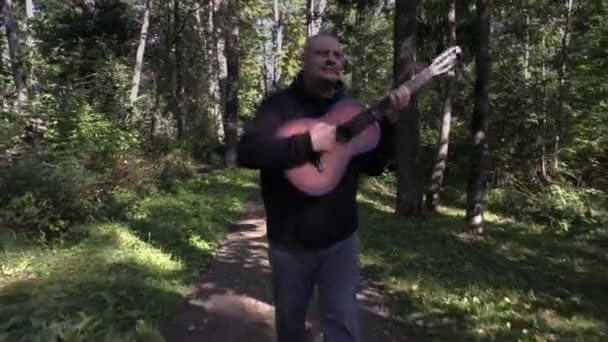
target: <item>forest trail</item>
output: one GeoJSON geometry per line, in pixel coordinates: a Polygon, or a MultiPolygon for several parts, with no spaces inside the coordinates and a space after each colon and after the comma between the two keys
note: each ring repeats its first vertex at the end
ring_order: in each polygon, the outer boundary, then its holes
{"type": "MultiPolygon", "coordinates": [[[[261,200],[258,196],[247,202],[241,215],[229,225],[226,238],[206,273],[202,277],[195,290],[176,314],[163,328],[163,334],[167,342],[203,341],[208,342],[229,342],[233,341],[268,342],[275,341],[274,330],[274,309],[272,305],[272,289],[270,279],[270,269],[267,258],[267,246],[265,232],[265,217],[261,200]]],[[[362,342],[394,342],[413,341],[406,337],[404,327],[391,319],[381,297],[382,286],[369,275],[363,274],[358,297],[360,303],[362,342]]],[[[308,341],[321,341],[315,303],[312,301],[308,316],[308,341]]]]}

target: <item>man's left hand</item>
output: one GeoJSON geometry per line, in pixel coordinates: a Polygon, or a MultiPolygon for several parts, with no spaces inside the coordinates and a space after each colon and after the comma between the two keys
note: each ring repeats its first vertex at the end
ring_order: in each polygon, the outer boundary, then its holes
{"type": "Polygon", "coordinates": [[[389,95],[391,102],[391,107],[387,111],[387,119],[394,125],[398,120],[401,112],[408,106],[410,99],[410,91],[405,86],[401,86],[391,91],[389,95]]]}

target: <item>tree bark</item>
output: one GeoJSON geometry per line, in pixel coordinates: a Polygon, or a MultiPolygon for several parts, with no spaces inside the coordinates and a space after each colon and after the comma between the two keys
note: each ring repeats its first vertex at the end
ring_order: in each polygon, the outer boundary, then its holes
{"type": "Polygon", "coordinates": [[[214,101],[214,119],[218,125],[218,129],[220,133],[218,137],[220,142],[225,144],[225,139],[226,129],[224,119],[225,115],[226,89],[227,71],[225,30],[227,26],[225,21],[227,17],[227,0],[213,0],[213,15],[210,19],[210,25],[213,25],[214,49],[209,53],[213,54],[211,59],[214,64],[212,81],[210,84],[210,92],[214,101]]]}
{"type": "MultiPolygon", "coordinates": [[[[541,110],[542,114],[541,123],[540,146],[540,154],[541,176],[544,180],[548,180],[546,147],[547,137],[547,109],[546,102],[547,104],[546,76],[546,65],[544,51],[542,55],[541,76],[541,83],[542,87],[541,94],[541,110]]],[[[541,48],[545,51],[545,38],[543,35],[541,48]]]]}
{"type": "Polygon", "coordinates": [[[559,167],[559,156],[558,156],[560,141],[562,135],[563,115],[563,110],[565,98],[565,90],[566,92],[565,82],[567,51],[569,43],[569,30],[573,5],[573,0],[567,0],[566,8],[565,21],[562,33],[560,59],[558,73],[559,86],[558,91],[558,106],[555,121],[555,130],[553,163],[553,167],[556,171],[559,167]]]}
{"type": "MultiPolygon", "coordinates": [[[[5,44],[0,42],[0,70],[4,70],[5,66],[4,65],[4,61],[10,58],[5,50],[5,44]]],[[[5,96],[0,96],[0,109],[5,112],[9,111],[9,106],[6,100],[5,96]]],[[[1,94],[7,94],[9,88],[6,81],[0,86],[0,90],[1,94]]],[[[0,26],[4,28],[4,20],[2,14],[3,2],[4,1],[0,0],[0,26]]]]}
{"type": "Polygon", "coordinates": [[[486,139],[489,111],[489,87],[490,65],[489,49],[490,27],[490,0],[476,0],[476,22],[477,44],[476,67],[475,100],[472,121],[473,150],[471,157],[471,166],[468,184],[467,199],[467,211],[466,216],[468,224],[475,233],[480,234],[484,232],[483,204],[486,190],[487,166],[486,156],[487,150],[487,143],[486,139]]]}
{"type": "Polygon", "coordinates": [[[136,101],[138,94],[144,57],[145,50],[148,34],[150,13],[151,9],[152,1],[150,0],[146,0],[145,3],[144,13],[142,23],[138,48],[136,54],[136,59],[135,63],[133,76],[132,81],[132,86],[130,96],[130,103],[132,104],[136,101]]]}
{"type": "Polygon", "coordinates": [[[33,0],[26,0],[26,11],[27,25],[26,46],[28,47],[30,68],[28,73],[29,79],[29,88],[31,92],[35,92],[38,87],[38,83],[35,72],[35,60],[34,62],[35,54],[35,49],[36,49],[31,25],[31,21],[34,17],[35,8],[33,0]]]}
{"type": "Polygon", "coordinates": [[[322,24],[322,18],[325,10],[326,4],[326,0],[307,0],[307,36],[309,37],[318,34],[321,28],[322,24]]]}
{"type": "Polygon", "coordinates": [[[273,29],[274,47],[273,67],[273,71],[272,88],[277,89],[279,85],[281,74],[281,57],[283,38],[283,23],[282,16],[280,10],[279,4],[279,0],[274,0],[273,3],[274,25],[273,29]]]}
{"type": "MultiPolygon", "coordinates": [[[[362,63],[359,62],[366,57],[358,54],[352,57],[357,59],[352,61],[351,84],[350,88],[353,96],[356,98],[362,98],[363,85],[365,84],[365,75],[362,63]]],[[[353,51],[359,51],[364,43],[362,37],[361,30],[358,28],[362,27],[366,15],[365,10],[366,8],[363,3],[359,2],[355,7],[355,29],[350,33],[354,36],[351,42],[353,51]]]]}
{"type": "Polygon", "coordinates": [[[238,135],[238,124],[239,102],[238,96],[240,76],[239,53],[239,0],[228,0],[228,22],[230,24],[226,26],[226,49],[225,47],[227,71],[226,92],[225,119],[224,123],[225,131],[225,162],[227,167],[236,167],[238,135]]]}
{"type": "MultiPolygon", "coordinates": [[[[456,93],[456,74],[454,70],[449,70],[447,77],[446,86],[447,92],[443,107],[443,115],[438,144],[436,160],[431,180],[431,185],[426,198],[427,208],[432,211],[436,210],[439,204],[439,195],[443,181],[446,169],[449,146],[449,138],[454,98],[456,93]]],[[[455,18],[456,14],[456,0],[449,0],[448,23],[448,46],[454,46],[456,43],[456,22],[455,18]]]]}
{"type": "MultiPolygon", "coordinates": [[[[422,171],[420,156],[419,114],[416,102],[416,97],[412,96],[408,107],[397,124],[397,187],[396,214],[404,217],[421,215],[422,210],[422,196],[423,192],[422,171]]],[[[404,82],[412,78],[415,71],[417,25],[416,16],[419,0],[414,1],[406,0],[397,0],[396,5],[394,25],[394,77],[396,84],[404,82]]]]}
{"type": "Polygon", "coordinates": [[[175,75],[175,88],[174,99],[176,107],[177,125],[178,140],[182,140],[185,138],[187,127],[187,120],[185,106],[185,94],[183,82],[182,63],[183,54],[182,51],[182,34],[181,29],[182,21],[180,9],[180,0],[174,0],[174,6],[173,10],[174,20],[174,51],[175,67],[174,71],[175,75]]]}
{"type": "Polygon", "coordinates": [[[17,95],[16,108],[19,111],[27,101],[28,97],[23,76],[22,66],[18,56],[19,45],[19,41],[17,33],[17,26],[12,16],[12,0],[1,0],[3,19],[6,31],[12,72],[15,84],[17,95]]]}

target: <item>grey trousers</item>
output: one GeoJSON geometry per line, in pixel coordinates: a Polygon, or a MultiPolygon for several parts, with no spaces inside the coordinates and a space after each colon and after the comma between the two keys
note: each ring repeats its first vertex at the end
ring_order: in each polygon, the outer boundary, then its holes
{"type": "Polygon", "coordinates": [[[270,244],[268,255],[272,271],[272,277],[276,327],[278,342],[296,342],[305,341],[305,320],[308,306],[312,296],[314,285],[317,285],[321,323],[321,327],[325,342],[359,342],[359,309],[356,297],[356,293],[359,285],[360,265],[358,250],[358,237],[356,233],[348,238],[326,249],[318,251],[293,253],[270,244]]]}

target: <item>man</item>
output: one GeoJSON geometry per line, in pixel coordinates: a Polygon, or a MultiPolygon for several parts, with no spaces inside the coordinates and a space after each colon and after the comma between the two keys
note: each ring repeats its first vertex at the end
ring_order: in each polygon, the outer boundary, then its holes
{"type": "Polygon", "coordinates": [[[391,95],[390,121],[381,123],[382,137],[376,149],[353,159],[338,186],[332,192],[319,196],[310,196],[300,192],[288,182],[284,175],[284,170],[314,160],[316,153],[331,150],[336,142],[334,126],[319,123],[308,132],[282,139],[274,138],[275,130],[287,120],[305,117],[321,117],[338,101],[347,97],[341,79],[343,53],[336,38],[329,34],[319,34],[307,40],[302,57],[302,70],[290,86],[267,97],[259,107],[255,117],[246,129],[238,145],[238,161],[241,166],[260,170],[261,188],[267,217],[268,255],[272,270],[273,293],[276,317],[276,329],[279,342],[292,342],[303,341],[305,337],[305,318],[314,285],[318,287],[319,304],[324,342],[359,341],[358,303],[356,299],[359,277],[356,194],[359,174],[380,175],[393,152],[392,134],[399,110],[405,108],[410,99],[407,89],[401,89],[391,95]]]}

